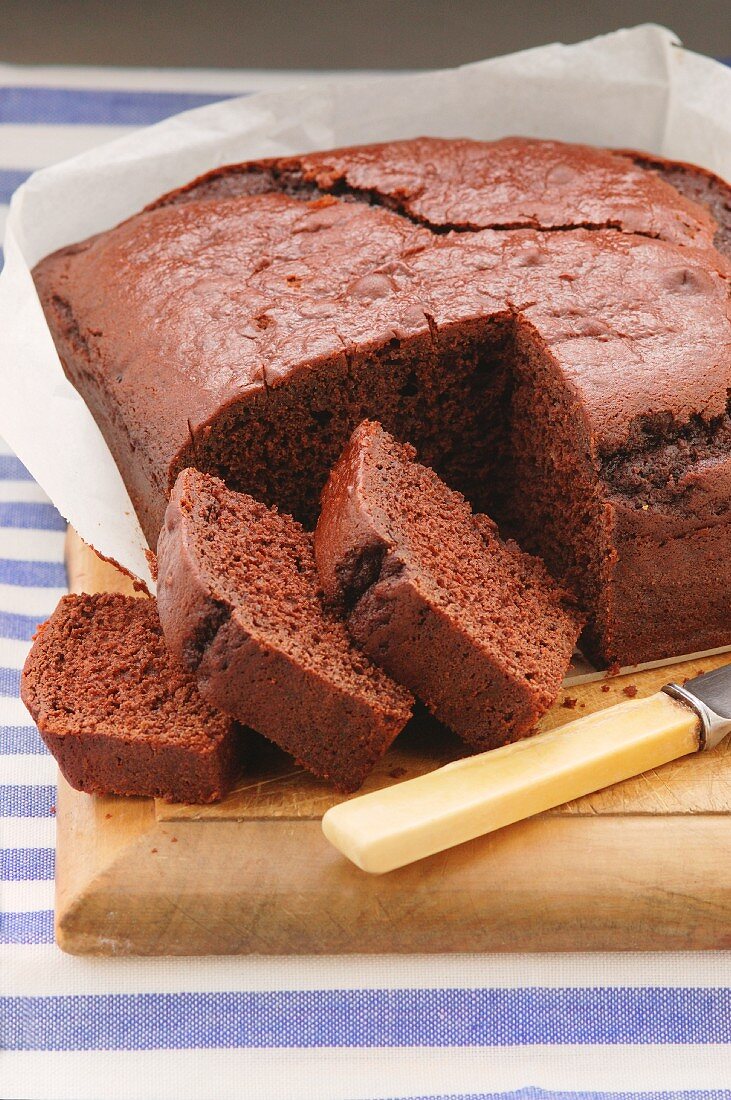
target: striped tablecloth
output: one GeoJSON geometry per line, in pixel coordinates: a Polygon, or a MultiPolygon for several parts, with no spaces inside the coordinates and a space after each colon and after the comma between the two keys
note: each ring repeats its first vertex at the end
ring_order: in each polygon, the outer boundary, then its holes
{"type": "MultiPolygon", "coordinates": [[[[0,1097],[52,1100],[229,1100],[356,1100],[517,1098],[618,1096],[731,1098],[731,954],[294,958],[99,960],[67,957],[54,946],[52,933],[55,769],[18,697],[19,673],[36,624],[51,612],[65,585],[62,520],[16,458],[0,443],[0,1097]]],[[[293,81],[284,74],[22,69],[0,66],[0,204],[31,170],[172,113],[218,98],[293,81]]],[[[0,205],[0,228],[8,207],[0,205]]]]}

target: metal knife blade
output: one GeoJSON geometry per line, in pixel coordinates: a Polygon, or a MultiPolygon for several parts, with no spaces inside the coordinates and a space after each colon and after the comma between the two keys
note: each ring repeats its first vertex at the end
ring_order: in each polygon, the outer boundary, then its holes
{"type": "Polygon", "coordinates": [[[682,685],[670,683],[661,690],[692,707],[701,719],[701,728],[699,740],[699,751],[715,748],[731,731],[731,663],[691,679],[682,685]]]}

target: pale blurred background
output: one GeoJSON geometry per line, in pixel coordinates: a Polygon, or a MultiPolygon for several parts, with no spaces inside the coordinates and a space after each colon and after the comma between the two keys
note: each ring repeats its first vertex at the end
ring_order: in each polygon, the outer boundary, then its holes
{"type": "Polygon", "coordinates": [[[584,0],[580,2],[465,0],[274,0],[252,4],[241,0],[115,0],[0,0],[0,60],[18,63],[278,69],[391,69],[448,66],[558,40],[568,42],[643,22],[659,22],[675,30],[688,48],[718,57],[731,58],[731,0],[584,0]]]}

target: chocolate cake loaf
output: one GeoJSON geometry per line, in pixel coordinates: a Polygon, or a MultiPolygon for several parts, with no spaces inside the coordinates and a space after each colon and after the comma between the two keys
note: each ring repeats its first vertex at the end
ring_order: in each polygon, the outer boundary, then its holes
{"type": "Polygon", "coordinates": [[[414,448],[398,443],[377,424],[365,421],[357,428],[326,484],[314,539],[316,560],[326,594],[346,616],[351,634],[368,656],[422,699],[433,714],[475,748],[488,749],[528,734],[556,699],[583,621],[565,592],[557,587],[540,561],[499,540],[495,526],[485,515],[474,515],[464,497],[448,488],[433,471],[415,462],[414,448]]]}
{"type": "Polygon", "coordinates": [[[367,416],[417,446],[422,460],[545,559],[556,577],[573,586],[590,618],[584,645],[603,664],[627,664],[731,644],[731,558],[727,553],[731,496],[731,326],[728,297],[731,189],[707,172],[644,155],[514,138],[491,143],[426,138],[222,168],[163,198],[120,226],[49,256],[35,270],[36,283],[65,371],[87,401],[110,445],[152,547],[179,470],[192,465],[312,525],[326,475],[356,425],[367,416]]]}
{"type": "Polygon", "coordinates": [[[22,673],[21,696],[69,785],[87,793],[146,796],[190,803],[207,803],[221,798],[234,783],[240,762],[243,733],[230,718],[213,709],[201,697],[191,676],[174,663],[165,647],[154,601],[116,594],[64,596],[50,619],[39,629],[22,673]]]}
{"type": "Polygon", "coordinates": [[[160,616],[168,646],[185,667],[195,675],[201,694],[210,702],[260,732],[296,757],[303,766],[345,792],[356,789],[408,720],[413,701],[408,691],[394,683],[353,646],[342,620],[323,607],[311,536],[295,520],[245,496],[231,491],[219,480],[189,468],[178,475],[158,544],[158,596],[160,616]]]}

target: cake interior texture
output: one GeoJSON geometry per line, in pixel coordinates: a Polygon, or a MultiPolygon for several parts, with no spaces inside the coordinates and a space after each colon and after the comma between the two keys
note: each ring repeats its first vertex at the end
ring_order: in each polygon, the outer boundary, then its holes
{"type": "Polygon", "coordinates": [[[340,617],[324,606],[311,537],[296,520],[245,495],[230,491],[220,480],[189,469],[178,477],[158,546],[158,596],[162,621],[169,647],[195,675],[202,694],[213,703],[279,744],[305,767],[344,790],[356,789],[408,720],[413,700],[408,692],[391,681],[354,646],[340,617]]]}
{"type": "Polygon", "coordinates": [[[107,594],[64,596],[50,619],[38,631],[23,672],[20,694],[71,787],[89,793],[145,796],[201,804],[222,798],[234,782],[241,762],[245,734],[230,718],[213,709],[201,696],[192,677],[174,662],[165,646],[154,600],[107,594]]]}
{"type": "Polygon", "coordinates": [[[65,370],[90,406],[116,458],[151,547],[155,544],[172,487],[181,469],[194,466],[313,527],[321,488],[351,433],[364,417],[376,419],[399,440],[415,443],[421,460],[545,560],[559,582],[572,586],[589,617],[583,646],[601,666],[626,665],[731,644],[731,563],[726,556],[731,498],[731,456],[729,452],[731,188],[703,170],[643,154],[513,138],[491,143],[426,138],[224,167],[162,198],[118,227],[47,257],[33,274],[65,370]]]}
{"type": "Polygon", "coordinates": [[[569,664],[582,620],[567,592],[558,587],[540,561],[499,538],[494,524],[486,515],[475,515],[462,495],[449,489],[434,471],[416,462],[414,448],[397,442],[377,424],[365,421],[355,432],[324,490],[322,510],[315,534],[316,556],[327,595],[345,612],[351,633],[372,659],[421,698],[436,717],[456,731],[474,748],[487,749],[528,734],[555,700],[569,664]]]}
{"type": "Polygon", "coordinates": [[[322,371],[305,371],[292,384],[259,393],[242,407],[238,402],[223,410],[214,430],[186,445],[179,462],[214,473],[231,486],[281,508],[312,529],[317,518],[319,492],[350,433],[364,417],[378,413],[385,426],[404,439],[418,438],[420,453],[448,479],[483,504],[492,478],[504,476],[501,461],[508,449],[506,415],[509,399],[509,319],[473,320],[444,330],[437,340],[430,331],[375,341],[324,362],[322,371]]]}

